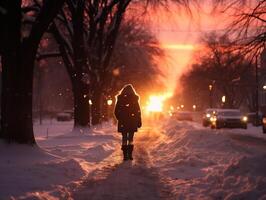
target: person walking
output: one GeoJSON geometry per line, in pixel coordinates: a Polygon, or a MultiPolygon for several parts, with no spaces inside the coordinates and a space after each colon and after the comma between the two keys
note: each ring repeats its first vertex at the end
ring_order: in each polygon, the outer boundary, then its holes
{"type": "Polygon", "coordinates": [[[122,132],[122,146],[121,148],[123,152],[124,160],[129,160],[127,159],[133,160],[132,151],[133,153],[134,146],[133,141],[134,133],[138,131],[138,130],[142,125],[141,116],[141,112],[139,102],[139,97],[136,93],[135,90],[131,84],[128,84],[123,87],[119,93],[117,97],[117,99],[115,107],[115,116],[118,121],[118,132],[122,132]]]}

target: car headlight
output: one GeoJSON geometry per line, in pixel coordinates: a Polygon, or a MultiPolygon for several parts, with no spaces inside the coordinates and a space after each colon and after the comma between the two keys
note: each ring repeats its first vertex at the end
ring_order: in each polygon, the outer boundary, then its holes
{"type": "Polygon", "coordinates": [[[217,118],[213,116],[214,117],[210,117],[210,121],[212,122],[216,122],[217,120],[217,118]]]}
{"type": "Polygon", "coordinates": [[[206,117],[209,118],[211,117],[211,114],[207,113],[209,114],[206,114],[206,117]]]}
{"type": "Polygon", "coordinates": [[[247,122],[248,120],[247,116],[244,116],[242,119],[242,121],[247,122]]]}

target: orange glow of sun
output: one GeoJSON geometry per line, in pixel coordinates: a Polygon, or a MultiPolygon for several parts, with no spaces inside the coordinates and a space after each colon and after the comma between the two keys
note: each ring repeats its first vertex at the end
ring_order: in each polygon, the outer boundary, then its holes
{"type": "Polygon", "coordinates": [[[163,109],[163,99],[159,96],[150,96],[149,99],[147,107],[147,111],[152,112],[161,112],[163,109]]]}
{"type": "Polygon", "coordinates": [[[166,93],[168,94],[160,95],[153,95],[149,96],[149,99],[147,103],[146,110],[148,112],[161,112],[163,111],[164,101],[171,97],[172,95],[172,93],[166,93]]]}

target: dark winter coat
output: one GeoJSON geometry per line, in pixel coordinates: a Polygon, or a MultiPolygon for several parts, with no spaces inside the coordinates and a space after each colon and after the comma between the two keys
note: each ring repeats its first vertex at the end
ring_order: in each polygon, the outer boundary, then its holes
{"type": "Polygon", "coordinates": [[[140,129],[141,125],[141,114],[140,107],[138,102],[139,98],[137,95],[133,94],[126,94],[122,95],[117,96],[117,102],[115,108],[115,115],[118,121],[118,132],[136,132],[139,127],[140,129]]]}

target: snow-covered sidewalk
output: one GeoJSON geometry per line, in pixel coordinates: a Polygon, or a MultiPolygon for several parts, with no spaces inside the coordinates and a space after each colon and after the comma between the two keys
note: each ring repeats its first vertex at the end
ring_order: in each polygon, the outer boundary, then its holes
{"type": "Polygon", "coordinates": [[[76,188],[72,195],[72,199],[88,200],[86,199],[95,200],[103,200],[107,199],[114,200],[145,200],[174,199],[171,190],[160,180],[157,169],[153,165],[146,145],[149,143],[150,138],[146,136],[146,141],[141,134],[145,134],[145,131],[140,131],[136,138],[134,154],[134,161],[121,162],[121,153],[120,149],[107,160],[106,161],[106,166],[100,170],[96,170],[85,179],[83,183],[76,188]]]}

